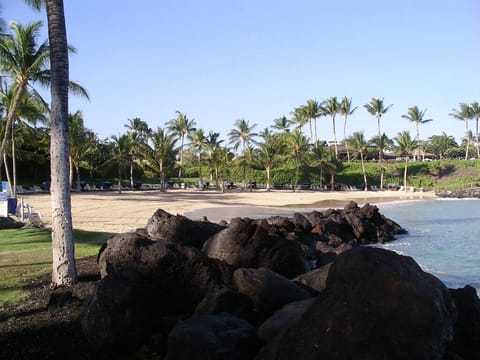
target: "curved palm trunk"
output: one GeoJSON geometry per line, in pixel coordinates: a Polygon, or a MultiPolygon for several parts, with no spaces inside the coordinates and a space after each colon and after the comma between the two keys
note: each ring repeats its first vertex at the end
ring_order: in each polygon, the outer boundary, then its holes
{"type": "Polygon", "coordinates": [[[10,185],[12,196],[16,196],[16,190],[12,184],[12,178],[11,180],[10,172],[7,165],[7,157],[5,152],[3,156],[3,161],[5,165],[5,172],[7,180],[10,185]],[[13,195],[14,193],[15,195],[13,195]]]}
{"type": "Polygon", "coordinates": [[[295,178],[295,183],[293,189],[294,193],[298,185],[299,169],[299,155],[297,152],[295,160],[296,167],[295,178]]]}
{"type": "MultiPolygon", "coordinates": [[[[7,142],[10,136],[10,132],[12,131],[16,112],[20,99],[23,93],[26,86],[26,82],[21,82],[18,86],[17,92],[13,100],[11,107],[8,111],[7,118],[5,123],[5,127],[1,144],[0,145],[0,169],[2,168],[4,159],[5,149],[6,151],[7,142]]],[[[1,171],[0,174],[1,176],[1,171]]]]}
{"type": "Polygon", "coordinates": [[[407,191],[407,177],[408,161],[409,160],[408,156],[405,157],[406,161],[405,159],[404,177],[404,191],[407,191]]]}
{"type": "Polygon", "coordinates": [[[9,175],[7,166],[6,166],[5,167],[7,174],[7,180],[11,186],[11,196],[15,198],[17,194],[16,193],[17,180],[16,171],[16,148],[15,143],[14,132],[15,120],[12,125],[11,142],[12,165],[12,172],[13,184],[11,183],[12,179],[8,179],[9,175]]]}
{"type": "Polygon", "coordinates": [[[77,277],[75,264],[70,191],[68,180],[69,167],[68,160],[68,133],[67,129],[68,109],[68,88],[69,74],[68,53],[63,0],[46,0],[49,39],[50,43],[51,81],[51,129],[50,133],[51,139],[50,153],[51,159],[51,195],[52,217],[52,253],[53,257],[52,276],[52,286],[70,285],[77,282],[77,277]]]}

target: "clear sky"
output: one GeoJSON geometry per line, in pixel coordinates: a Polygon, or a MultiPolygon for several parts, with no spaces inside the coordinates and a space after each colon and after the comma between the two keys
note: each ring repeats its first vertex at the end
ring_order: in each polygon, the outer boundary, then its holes
{"type": "MultiPolygon", "coordinates": [[[[373,97],[384,98],[385,105],[394,104],[381,121],[382,132],[393,138],[400,131],[409,130],[415,135],[414,124],[400,117],[413,105],[428,109],[425,117],[435,120],[420,127],[421,138],[444,132],[459,139],[465,135],[464,123],[447,115],[462,102],[480,101],[480,1],[476,0],[242,0],[145,0],[129,1],[107,0],[64,0],[69,41],[78,51],[70,60],[70,77],[90,90],[91,102],[77,98],[70,98],[70,111],[82,110],[86,126],[105,138],[123,133],[129,118],[139,117],[154,128],[173,118],[177,109],[184,112],[208,133],[212,129],[226,139],[236,120],[242,118],[258,125],[255,130],[260,131],[272,124],[275,118],[286,115],[310,98],[322,101],[331,96],[350,96],[358,109],[348,122],[347,134],[363,129],[368,139],[377,133],[377,122],[362,106],[373,97]]],[[[25,23],[37,19],[44,19],[46,36],[46,15],[32,11],[20,0],[0,0],[3,20],[25,23]]],[[[332,139],[331,118],[320,118],[319,123],[319,138],[332,139]]],[[[337,135],[343,136],[342,119],[337,119],[337,135]]]]}

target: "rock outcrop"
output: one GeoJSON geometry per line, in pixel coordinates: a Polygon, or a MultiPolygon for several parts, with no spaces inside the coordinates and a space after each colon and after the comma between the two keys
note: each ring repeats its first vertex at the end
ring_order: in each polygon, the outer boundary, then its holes
{"type": "Polygon", "coordinates": [[[362,207],[352,202],[344,208],[257,220],[238,218],[225,225],[194,221],[157,210],[144,229],[111,237],[99,252],[98,260],[101,278],[92,288],[83,305],[81,324],[86,338],[94,345],[112,350],[124,356],[141,347],[151,349],[159,357],[169,359],[292,359],[348,359],[352,358],[379,359],[437,359],[456,358],[473,359],[479,350],[480,301],[474,289],[469,287],[450,291],[435,277],[425,272],[410,258],[377,248],[358,246],[362,244],[389,241],[404,230],[396,223],[380,214],[377,207],[368,204],[362,207]]]}

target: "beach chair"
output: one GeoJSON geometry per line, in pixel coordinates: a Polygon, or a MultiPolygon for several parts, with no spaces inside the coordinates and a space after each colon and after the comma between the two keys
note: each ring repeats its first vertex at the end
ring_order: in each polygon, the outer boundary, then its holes
{"type": "Polygon", "coordinates": [[[31,212],[29,215],[28,219],[31,225],[41,228],[45,227],[45,226],[42,220],[41,214],[38,212],[31,212]]]}

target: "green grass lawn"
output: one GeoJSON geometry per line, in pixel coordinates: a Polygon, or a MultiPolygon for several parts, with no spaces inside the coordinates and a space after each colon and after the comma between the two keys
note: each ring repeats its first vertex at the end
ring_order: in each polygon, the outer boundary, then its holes
{"type": "MultiPolygon", "coordinates": [[[[8,302],[16,302],[20,301],[26,297],[26,293],[23,288],[27,285],[29,280],[47,273],[51,271],[52,254],[51,247],[51,237],[50,230],[37,228],[22,228],[20,229],[4,229],[0,230],[0,309],[8,302]]],[[[100,232],[90,232],[79,230],[74,230],[75,252],[75,257],[78,259],[89,256],[96,255],[100,247],[111,234],[100,232]]]]}

